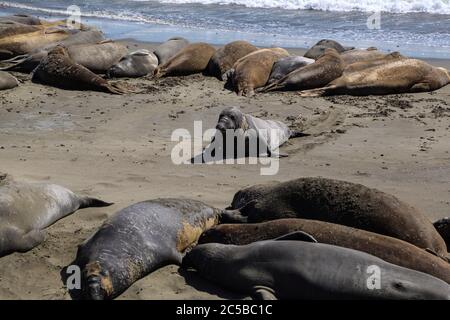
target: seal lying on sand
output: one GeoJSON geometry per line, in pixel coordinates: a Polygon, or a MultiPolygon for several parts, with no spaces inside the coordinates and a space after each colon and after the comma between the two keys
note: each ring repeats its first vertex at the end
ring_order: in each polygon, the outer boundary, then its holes
{"type": "Polygon", "coordinates": [[[3,90],[10,89],[18,86],[19,84],[18,80],[13,76],[10,74],[6,72],[0,71],[0,91],[3,90]]]}
{"type": "Polygon", "coordinates": [[[35,32],[41,29],[40,26],[26,25],[23,24],[10,22],[10,23],[5,22],[3,23],[0,22],[0,39],[2,39],[6,37],[11,36],[29,33],[31,32],[35,32]]]}
{"type": "Polygon", "coordinates": [[[175,37],[168,40],[162,44],[157,47],[153,52],[156,56],[158,58],[159,64],[159,65],[163,65],[164,64],[177,54],[184,48],[189,44],[189,41],[181,37],[175,37]]]}
{"type": "Polygon", "coordinates": [[[252,193],[252,187],[242,190],[235,195],[234,204],[240,204],[238,198],[245,198],[248,203],[241,209],[225,212],[222,218],[223,222],[259,222],[284,218],[299,218],[317,220],[339,224],[381,234],[403,240],[424,249],[427,249],[443,257],[447,255],[447,249],[444,241],[425,214],[389,194],[354,183],[322,178],[302,178],[272,185],[266,188],[257,187],[258,192],[252,193]],[[257,199],[250,199],[245,193],[256,195],[257,199]]]}
{"type": "Polygon", "coordinates": [[[231,290],[251,295],[255,298],[264,299],[400,299],[450,299],[450,286],[443,281],[427,274],[395,265],[363,252],[321,243],[314,243],[315,239],[305,233],[299,233],[294,236],[300,240],[272,240],[256,242],[248,245],[241,246],[217,244],[204,244],[196,246],[183,259],[182,267],[195,269],[204,278],[231,290]]]}
{"type": "Polygon", "coordinates": [[[449,71],[443,68],[433,66],[423,61],[415,59],[398,59],[390,62],[359,71],[347,73],[331,82],[325,87],[300,92],[300,96],[321,96],[342,94],[357,95],[379,95],[404,93],[427,92],[437,90],[450,83],[450,75],[449,71]]]}
{"type": "Polygon", "coordinates": [[[369,48],[364,50],[360,49],[357,49],[351,50],[341,53],[341,57],[345,64],[348,65],[358,62],[382,58],[385,56],[385,53],[378,51],[376,47],[371,47],[369,48]]]}
{"type": "Polygon", "coordinates": [[[345,66],[339,53],[333,49],[326,49],[324,54],[313,63],[301,68],[295,70],[279,80],[261,89],[260,91],[265,92],[277,90],[298,90],[321,87],[327,84],[331,81],[341,76],[345,66]]]}
{"type": "Polygon", "coordinates": [[[194,74],[203,72],[206,68],[209,62],[209,61],[216,51],[214,47],[206,43],[193,43],[195,44],[190,44],[185,47],[179,52],[165,63],[159,66],[155,71],[155,77],[159,78],[165,76],[178,76],[194,74]]]}
{"type": "Polygon", "coordinates": [[[90,90],[94,90],[112,93],[115,94],[122,94],[131,92],[117,84],[112,84],[81,65],[76,63],[70,58],[66,48],[58,46],[49,52],[47,57],[43,59],[33,73],[32,81],[42,83],[65,89],[90,90]]]}
{"type": "Polygon", "coordinates": [[[152,53],[144,49],[142,49],[131,53],[125,57],[121,59],[118,63],[112,66],[107,72],[107,77],[131,77],[129,78],[142,77],[151,74],[154,72],[158,65],[158,60],[156,56],[152,53]]]}
{"type": "Polygon", "coordinates": [[[102,207],[112,205],[100,200],[88,197],[82,197],[61,186],[50,184],[26,183],[17,182],[9,180],[0,181],[0,257],[15,252],[25,252],[37,246],[44,240],[45,234],[44,229],[61,219],[80,209],[90,207],[102,207]]]}
{"type": "Polygon", "coordinates": [[[208,74],[217,78],[224,81],[226,80],[226,76],[224,74],[232,68],[236,61],[252,52],[256,51],[259,49],[246,41],[234,41],[218,49],[209,62],[207,70],[208,70],[208,74]]]}
{"type": "Polygon", "coordinates": [[[342,53],[342,52],[354,49],[354,47],[345,47],[343,46],[339,43],[333,40],[326,39],[322,39],[307,51],[304,55],[304,57],[316,60],[322,55],[324,54],[326,49],[329,48],[335,49],[338,53],[342,53]]]}
{"type": "Polygon", "coordinates": [[[231,70],[227,73],[228,81],[231,79],[231,83],[238,95],[249,96],[253,96],[255,89],[265,86],[270,76],[274,63],[280,59],[289,56],[289,53],[285,50],[281,48],[271,48],[269,49],[261,49],[251,53],[237,61],[231,70]]]}
{"type": "Polygon", "coordinates": [[[22,14],[14,14],[16,15],[12,15],[4,16],[0,17],[0,21],[11,21],[23,24],[30,25],[41,25],[47,21],[43,20],[40,20],[39,18],[28,15],[22,14]]]}
{"type": "Polygon", "coordinates": [[[380,58],[376,58],[362,61],[360,61],[347,65],[344,70],[343,75],[348,74],[354,72],[359,72],[364,70],[370,68],[382,65],[395,60],[407,59],[406,57],[402,55],[398,52],[393,52],[385,55],[380,58]]]}
{"type": "Polygon", "coordinates": [[[300,219],[282,219],[262,223],[250,224],[222,224],[205,231],[199,239],[199,243],[216,243],[240,245],[244,245],[259,241],[274,239],[290,233],[301,231],[309,234],[319,242],[361,251],[370,254],[396,265],[426,273],[450,283],[450,264],[445,260],[402,240],[362,230],[321,221],[300,219]]]}
{"type": "Polygon", "coordinates": [[[447,217],[434,222],[434,225],[436,229],[442,237],[446,243],[448,251],[449,249],[450,251],[450,218],[448,217],[447,217]]]}
{"type": "Polygon", "coordinates": [[[271,74],[268,81],[268,85],[276,82],[295,70],[315,62],[315,60],[299,56],[290,56],[288,57],[282,58],[275,63],[272,69],[271,74]]]}
{"type": "Polygon", "coordinates": [[[160,267],[171,264],[180,264],[183,252],[196,243],[202,232],[217,224],[219,211],[198,201],[178,199],[159,199],[135,204],[120,211],[104,223],[102,227],[79,247],[76,259],[72,264],[80,267],[82,271],[82,285],[81,292],[72,291],[73,298],[96,299],[94,300],[111,299],[119,295],[135,282],[160,267]]]}
{"type": "Polygon", "coordinates": [[[191,163],[200,163],[209,162],[209,160],[222,160],[231,157],[239,158],[242,157],[251,157],[266,156],[273,157],[288,156],[279,152],[278,148],[290,139],[300,137],[307,136],[307,134],[298,131],[292,130],[284,123],[280,121],[270,120],[264,120],[242,112],[239,108],[234,106],[226,108],[220,113],[218,122],[216,128],[218,132],[209,145],[200,156],[191,159],[191,163]],[[233,144],[234,150],[228,154],[226,148],[228,139],[233,139],[233,144]],[[235,151],[236,147],[241,147],[246,149],[235,151]],[[222,139],[217,139],[219,134],[222,139]],[[255,147],[256,150],[250,149],[255,147]],[[228,136],[231,132],[232,136],[228,136]],[[237,142],[234,137],[237,137],[237,142]]]}
{"type": "Polygon", "coordinates": [[[73,45],[67,48],[70,58],[77,63],[85,67],[95,73],[105,73],[114,65],[127,55],[128,49],[124,45],[110,41],[105,41],[98,44],[85,44],[73,45]]]}

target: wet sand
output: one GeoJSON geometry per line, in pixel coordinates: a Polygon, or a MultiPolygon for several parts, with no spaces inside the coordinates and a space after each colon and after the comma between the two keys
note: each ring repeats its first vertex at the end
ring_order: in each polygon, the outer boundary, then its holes
{"type": "MultiPolygon", "coordinates": [[[[433,220],[450,215],[450,85],[432,93],[360,97],[340,96],[324,98],[301,98],[294,92],[264,94],[251,98],[239,97],[223,88],[223,82],[198,75],[157,80],[143,79],[125,80],[140,89],[143,93],[119,96],[95,92],[68,91],[31,83],[28,75],[16,74],[22,82],[20,87],[0,93],[0,172],[6,172],[21,180],[61,184],[79,193],[95,196],[115,203],[112,207],[81,210],[51,226],[43,244],[24,254],[16,253],[0,259],[0,299],[70,299],[60,278],[60,270],[74,259],[78,245],[99,227],[106,218],[122,208],[139,201],[163,197],[180,197],[197,199],[218,207],[229,205],[235,192],[249,185],[271,181],[282,181],[305,176],[321,176],[361,183],[393,194],[424,211],[433,220]],[[240,106],[244,112],[265,118],[282,120],[312,135],[292,140],[280,149],[290,156],[279,160],[279,173],[273,176],[260,176],[261,165],[174,165],[171,160],[171,150],[178,143],[170,141],[173,130],[183,128],[193,131],[193,121],[202,120],[204,129],[214,127],[221,109],[231,105],[240,106]]],[[[167,266],[135,283],[119,299],[211,299],[237,297],[209,284],[190,273],[183,277],[176,266],[167,266]]],[[[150,48],[155,45],[127,41],[130,49],[150,48]]],[[[432,60],[433,64],[450,68],[450,60],[432,60]]]]}

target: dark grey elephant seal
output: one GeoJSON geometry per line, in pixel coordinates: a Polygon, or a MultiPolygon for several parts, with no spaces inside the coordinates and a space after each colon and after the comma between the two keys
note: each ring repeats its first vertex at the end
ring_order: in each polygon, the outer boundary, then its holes
{"type": "Polygon", "coordinates": [[[345,47],[343,46],[339,43],[333,40],[326,39],[322,39],[308,50],[304,55],[304,57],[316,60],[322,55],[324,54],[326,49],[329,48],[335,49],[338,53],[340,53],[354,49],[354,47],[345,47]]]}
{"type": "Polygon", "coordinates": [[[69,55],[67,49],[61,46],[58,46],[49,52],[47,57],[43,59],[36,69],[33,72],[32,81],[50,85],[64,89],[93,90],[117,94],[129,93],[131,91],[124,88],[118,84],[111,83],[97,75],[88,69],[72,60],[69,55]]]}
{"type": "Polygon", "coordinates": [[[318,242],[348,248],[368,253],[393,264],[429,274],[450,284],[450,265],[447,260],[436,256],[407,242],[394,238],[363,230],[321,221],[302,219],[280,219],[261,223],[241,224],[222,224],[205,231],[199,239],[199,243],[216,243],[240,245],[244,245],[259,241],[275,239],[287,234],[300,231],[307,233],[315,238],[318,242]]]}
{"type": "Polygon", "coordinates": [[[15,252],[25,252],[39,245],[44,239],[45,233],[45,229],[60,219],[65,217],[80,209],[90,207],[102,207],[111,205],[111,204],[94,198],[78,196],[66,188],[56,185],[50,184],[28,183],[15,182],[8,179],[0,182],[0,257],[15,252]]]}
{"type": "Polygon", "coordinates": [[[18,80],[13,76],[10,74],[6,72],[0,71],[0,91],[3,90],[10,89],[18,86],[19,84],[18,80]]]}
{"type": "Polygon", "coordinates": [[[321,56],[313,63],[295,70],[279,80],[261,89],[262,92],[265,92],[277,90],[300,90],[321,87],[341,76],[345,67],[340,55],[335,49],[326,49],[324,54],[321,56]]]}
{"type": "MultiPolygon", "coordinates": [[[[216,127],[217,133],[210,145],[204,151],[200,156],[192,159],[191,162],[196,163],[203,163],[212,160],[221,160],[232,157],[266,156],[273,157],[288,156],[279,152],[279,147],[292,138],[307,136],[307,134],[298,131],[292,130],[283,122],[274,120],[264,120],[242,112],[239,107],[228,107],[221,111],[216,127]],[[245,150],[238,150],[242,153],[238,155],[235,150],[227,154],[228,139],[235,139],[243,141],[240,147],[245,147],[245,150]],[[255,150],[249,150],[250,140],[253,140],[253,146],[258,148],[255,150]],[[218,139],[218,134],[223,139],[218,139]],[[230,134],[233,136],[226,136],[230,134]]],[[[236,146],[233,141],[234,148],[239,147],[239,141],[236,146]]]]}
{"type": "Polygon", "coordinates": [[[446,217],[434,222],[434,225],[436,229],[442,237],[446,243],[448,251],[449,249],[450,251],[450,218],[448,217],[446,217]]]}
{"type": "Polygon", "coordinates": [[[301,178],[265,187],[256,187],[258,192],[252,192],[253,187],[238,191],[232,203],[240,205],[239,197],[249,202],[239,209],[223,213],[223,222],[259,222],[287,218],[299,218],[317,220],[339,224],[380,234],[400,239],[432,252],[442,257],[447,256],[447,249],[444,241],[426,215],[417,209],[386,193],[362,185],[344,181],[321,178],[301,178]],[[257,197],[251,199],[246,193],[257,197]]]}
{"type": "Polygon", "coordinates": [[[234,41],[218,49],[209,62],[207,70],[208,70],[208,74],[217,78],[220,80],[225,81],[227,77],[225,74],[230,70],[237,61],[248,54],[258,50],[258,48],[249,43],[245,41],[234,41]]]}
{"type": "Polygon", "coordinates": [[[314,243],[315,239],[305,233],[289,234],[283,238],[291,240],[263,241],[241,246],[217,244],[215,243],[198,245],[184,257],[182,267],[195,269],[202,277],[233,291],[251,295],[255,298],[264,299],[405,299],[431,299],[450,300],[450,286],[443,281],[427,274],[395,265],[363,252],[341,247],[319,243],[314,243]]]}
{"type": "Polygon", "coordinates": [[[304,57],[298,56],[291,56],[283,58],[274,63],[271,74],[267,83],[271,84],[278,81],[287,75],[295,70],[315,62],[315,60],[304,57]]]}
{"type": "Polygon", "coordinates": [[[218,216],[220,211],[195,200],[171,199],[159,199],[138,203],[121,210],[104,223],[102,227],[79,247],[76,259],[72,264],[80,267],[82,271],[82,286],[81,291],[74,291],[70,294],[75,298],[92,299],[96,300],[111,299],[119,295],[135,282],[160,267],[171,264],[181,264],[183,252],[188,248],[195,245],[202,232],[217,224],[218,216]]]}
{"type": "Polygon", "coordinates": [[[158,65],[158,59],[155,54],[152,53],[147,50],[143,49],[131,53],[123,58],[116,64],[111,67],[107,72],[107,77],[128,77],[133,78],[142,77],[153,73],[158,65]]]}
{"type": "Polygon", "coordinates": [[[153,52],[156,56],[158,59],[159,65],[163,65],[164,64],[177,54],[184,48],[189,44],[189,41],[181,37],[175,37],[168,40],[164,43],[158,46],[153,52]]]}

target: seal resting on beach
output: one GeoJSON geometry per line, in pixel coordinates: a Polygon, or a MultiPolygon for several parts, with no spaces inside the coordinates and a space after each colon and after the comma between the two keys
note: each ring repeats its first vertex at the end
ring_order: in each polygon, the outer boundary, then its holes
{"type": "Polygon", "coordinates": [[[18,23],[10,22],[0,22],[0,39],[10,36],[24,34],[37,31],[41,29],[40,26],[27,25],[18,23]]]}
{"type": "Polygon", "coordinates": [[[314,237],[318,242],[348,248],[368,253],[393,264],[429,274],[450,284],[450,265],[448,261],[434,255],[409,243],[398,239],[363,230],[316,220],[296,219],[281,219],[255,224],[222,224],[205,231],[199,239],[199,244],[206,243],[217,243],[239,245],[244,245],[259,241],[274,239],[290,233],[302,231],[314,237]]]}
{"type": "Polygon", "coordinates": [[[282,58],[275,63],[272,69],[271,74],[267,83],[270,84],[269,85],[278,81],[287,75],[295,70],[315,62],[315,60],[299,56],[291,56],[282,58]]]}
{"type": "Polygon", "coordinates": [[[341,76],[345,67],[340,55],[335,49],[326,49],[324,54],[313,63],[301,68],[295,70],[279,80],[261,89],[262,92],[267,92],[277,90],[298,90],[322,87],[331,81],[341,76]]]}
{"type": "Polygon", "coordinates": [[[101,228],[81,245],[79,246],[76,259],[71,265],[78,265],[82,271],[82,285],[81,290],[71,292],[72,297],[77,298],[100,300],[113,298],[118,296],[136,281],[161,267],[171,264],[181,264],[183,254],[185,250],[196,244],[202,232],[217,224],[220,211],[199,201],[183,199],[158,199],[138,203],[130,206],[118,212],[103,224],[101,228]]]}
{"type": "Polygon", "coordinates": [[[369,47],[371,48],[363,49],[357,49],[346,51],[342,53],[341,52],[341,57],[345,64],[348,65],[358,62],[376,59],[383,58],[386,54],[382,52],[377,50],[377,48],[373,47],[369,47]]]}
{"type": "Polygon", "coordinates": [[[113,84],[102,78],[83,66],[75,62],[70,58],[66,48],[58,46],[50,51],[45,59],[43,59],[33,73],[32,80],[35,82],[42,83],[65,89],[88,90],[93,90],[106,92],[116,94],[122,94],[131,92],[117,84],[113,84]]]}
{"type": "Polygon", "coordinates": [[[95,73],[106,73],[111,67],[117,63],[128,54],[128,49],[124,45],[110,41],[103,41],[102,43],[94,44],[84,44],[74,45],[67,47],[68,53],[71,59],[77,63],[85,67],[95,73]]]}
{"type": "Polygon", "coordinates": [[[326,39],[322,39],[309,49],[304,55],[304,57],[316,60],[322,55],[324,54],[326,49],[330,48],[335,49],[338,53],[342,53],[342,52],[354,49],[354,47],[345,47],[343,46],[339,43],[333,40],[326,39]]]}
{"type": "Polygon", "coordinates": [[[289,56],[289,53],[285,50],[281,48],[271,48],[269,49],[261,49],[251,53],[238,60],[233,67],[227,74],[228,79],[231,83],[238,95],[249,96],[253,96],[255,93],[255,89],[265,86],[270,76],[274,63],[280,59],[289,56]]]}
{"type": "Polygon", "coordinates": [[[195,44],[190,44],[185,47],[177,54],[156,69],[154,74],[157,79],[164,76],[178,76],[189,75],[203,72],[207,66],[216,49],[207,43],[193,43],[195,44]]]}
{"type": "Polygon", "coordinates": [[[372,59],[355,62],[346,66],[343,73],[344,75],[349,73],[362,71],[362,70],[382,65],[395,60],[407,59],[406,57],[402,55],[398,52],[392,52],[392,53],[384,55],[384,56],[372,59]]]}
{"type": "Polygon", "coordinates": [[[224,74],[232,68],[236,61],[252,52],[256,51],[259,49],[246,41],[234,41],[218,49],[209,62],[207,70],[208,70],[208,74],[217,78],[224,81],[226,80],[226,76],[224,74]]]}
{"type": "Polygon", "coordinates": [[[111,205],[111,204],[94,198],[78,196],[64,187],[52,184],[28,183],[17,182],[10,179],[0,180],[0,257],[16,252],[26,252],[37,246],[44,241],[45,233],[44,229],[61,219],[73,213],[79,209],[91,207],[102,207],[111,205]]]}
{"type": "Polygon", "coordinates": [[[242,204],[238,198],[244,198],[248,202],[241,208],[231,211],[225,211],[222,217],[223,222],[247,222],[251,223],[286,218],[299,218],[317,220],[338,224],[373,232],[403,240],[443,257],[447,256],[447,249],[444,241],[425,214],[389,194],[362,185],[344,181],[321,178],[301,178],[265,187],[256,187],[258,192],[252,192],[253,186],[237,192],[233,200],[233,204],[242,204]],[[253,200],[246,193],[256,196],[253,200]]]}
{"type": "Polygon", "coordinates": [[[310,97],[314,96],[339,95],[343,94],[354,95],[377,95],[406,93],[427,92],[439,89],[450,83],[450,76],[449,71],[444,68],[435,67],[423,61],[415,59],[398,59],[383,64],[362,70],[345,74],[331,82],[327,86],[316,89],[302,91],[299,95],[310,97]]]}
{"type": "Polygon", "coordinates": [[[18,80],[13,76],[10,74],[6,72],[0,71],[0,91],[3,90],[10,89],[18,86],[19,84],[18,80]]]}
{"type": "Polygon", "coordinates": [[[261,241],[246,245],[238,246],[213,243],[197,245],[184,257],[182,267],[186,269],[194,268],[201,277],[233,291],[250,295],[257,299],[392,299],[425,299],[450,300],[450,287],[446,282],[427,274],[395,265],[369,254],[351,249],[316,242],[314,238],[302,232],[287,235],[276,240],[261,241]]]}
{"type": "Polygon", "coordinates": [[[48,22],[44,20],[40,20],[39,18],[32,16],[24,14],[15,14],[13,15],[1,16],[0,18],[0,22],[10,21],[22,24],[29,25],[41,25],[46,23],[48,22]]]}
{"type": "Polygon", "coordinates": [[[177,54],[184,48],[189,44],[189,41],[181,37],[174,37],[159,45],[153,52],[156,56],[158,58],[159,64],[159,65],[163,65],[164,64],[177,54]]]}
{"type": "Polygon", "coordinates": [[[107,77],[128,77],[132,78],[141,77],[151,74],[154,72],[158,65],[158,59],[155,54],[152,53],[145,49],[141,49],[133,52],[129,54],[123,58],[116,64],[111,67],[107,72],[107,77]]]}

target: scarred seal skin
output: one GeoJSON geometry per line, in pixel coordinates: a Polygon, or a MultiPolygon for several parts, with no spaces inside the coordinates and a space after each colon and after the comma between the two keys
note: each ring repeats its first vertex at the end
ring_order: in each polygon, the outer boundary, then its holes
{"type": "Polygon", "coordinates": [[[292,239],[297,234],[291,234],[291,240],[261,241],[242,246],[228,245],[214,243],[197,245],[183,259],[183,267],[194,269],[204,278],[233,291],[251,295],[255,298],[264,299],[399,299],[429,299],[450,300],[450,286],[445,282],[427,274],[395,265],[363,252],[327,244],[308,242],[315,240],[305,233],[301,233],[298,240],[292,239]]]}
{"type": "Polygon", "coordinates": [[[138,203],[130,206],[118,212],[104,223],[102,227],[79,247],[76,258],[72,265],[78,265],[82,271],[82,288],[71,292],[72,298],[100,300],[115,298],[135,282],[155,270],[165,265],[181,263],[183,252],[197,243],[199,237],[204,231],[217,224],[220,211],[199,201],[184,199],[158,199],[138,203]]]}
{"type": "Polygon", "coordinates": [[[300,231],[307,233],[313,237],[320,243],[335,245],[368,253],[396,265],[426,273],[450,283],[450,265],[447,260],[436,256],[407,242],[394,238],[363,230],[316,220],[296,219],[281,219],[262,223],[248,224],[224,224],[216,226],[204,232],[200,238],[198,243],[217,243],[239,245],[244,245],[259,241],[275,239],[287,234],[300,231]]]}
{"type": "Polygon", "coordinates": [[[285,218],[299,218],[317,220],[339,224],[381,234],[403,240],[424,249],[428,249],[443,257],[447,254],[446,244],[425,214],[395,197],[375,189],[369,188],[360,184],[337,180],[312,177],[314,178],[302,178],[268,186],[260,186],[252,187],[239,191],[233,199],[233,204],[242,207],[236,210],[225,212],[223,218],[224,222],[260,222],[285,218]],[[240,198],[244,198],[248,202],[244,205],[240,198]],[[255,187],[258,192],[252,192],[255,187]]]}

